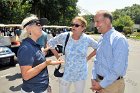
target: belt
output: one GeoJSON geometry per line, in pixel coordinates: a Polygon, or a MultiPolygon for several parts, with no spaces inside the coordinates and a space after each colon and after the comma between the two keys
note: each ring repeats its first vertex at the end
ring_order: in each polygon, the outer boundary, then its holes
{"type": "MultiPolygon", "coordinates": [[[[101,80],[105,79],[104,78],[104,77],[97,74],[97,78],[101,80]]],[[[123,78],[124,77],[120,76],[116,79],[118,80],[123,78]]]]}

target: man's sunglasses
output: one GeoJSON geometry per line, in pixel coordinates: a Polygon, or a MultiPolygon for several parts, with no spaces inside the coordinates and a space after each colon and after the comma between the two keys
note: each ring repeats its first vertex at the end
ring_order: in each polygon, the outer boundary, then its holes
{"type": "Polygon", "coordinates": [[[76,24],[71,24],[72,28],[74,25],[74,27],[78,27],[82,25],[76,24]]]}

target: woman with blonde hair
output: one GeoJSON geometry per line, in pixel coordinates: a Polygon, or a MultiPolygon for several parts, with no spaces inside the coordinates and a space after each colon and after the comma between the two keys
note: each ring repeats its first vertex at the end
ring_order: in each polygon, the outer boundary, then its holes
{"type": "Polygon", "coordinates": [[[34,15],[30,15],[32,16],[26,18],[23,20],[21,25],[22,25],[23,32],[21,34],[21,40],[22,42],[20,47],[19,48],[17,55],[19,64],[21,71],[23,82],[21,89],[21,92],[24,93],[47,93],[47,89],[49,81],[48,71],[47,66],[49,65],[53,65],[62,63],[62,61],[53,61],[49,59],[46,59],[42,52],[40,47],[36,42],[38,38],[42,35],[42,27],[43,23],[34,15]]]}
{"type": "Polygon", "coordinates": [[[60,87],[59,93],[69,93],[69,88],[72,82],[74,84],[75,88],[75,93],[84,93],[84,89],[86,80],[87,79],[88,71],[88,66],[87,62],[91,57],[95,55],[95,51],[91,53],[91,54],[87,56],[88,47],[91,47],[96,50],[97,46],[97,42],[95,40],[84,33],[87,25],[87,21],[82,17],[80,16],[76,16],[72,21],[72,25],[71,23],[72,28],[70,29],[73,31],[69,32],[68,32],[62,33],[55,37],[51,39],[48,43],[52,50],[53,49],[54,49],[56,45],[61,44],[64,48],[65,44],[66,38],[68,34],[69,33],[70,35],[67,44],[65,48],[65,58],[64,73],[62,78],[60,78],[60,83],[59,81],[60,87]]]}

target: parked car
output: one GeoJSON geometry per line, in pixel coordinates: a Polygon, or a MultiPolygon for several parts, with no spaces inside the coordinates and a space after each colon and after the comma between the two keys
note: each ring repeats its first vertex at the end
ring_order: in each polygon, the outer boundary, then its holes
{"type": "Polygon", "coordinates": [[[15,53],[11,51],[11,49],[7,47],[3,46],[0,46],[0,64],[2,65],[6,64],[10,64],[11,66],[15,66],[16,64],[16,62],[14,60],[15,53]]]}
{"type": "Polygon", "coordinates": [[[16,64],[15,60],[14,62],[15,53],[11,51],[10,46],[11,48],[11,41],[9,36],[0,36],[0,64],[2,65],[7,64],[11,64],[9,65],[15,66],[16,64]]]}

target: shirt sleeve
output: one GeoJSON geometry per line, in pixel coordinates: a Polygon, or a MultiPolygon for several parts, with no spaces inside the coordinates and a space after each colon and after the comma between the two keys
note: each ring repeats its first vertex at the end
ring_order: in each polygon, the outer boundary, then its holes
{"type": "Polygon", "coordinates": [[[105,76],[103,80],[100,82],[101,87],[105,88],[106,87],[113,83],[113,82],[117,80],[118,77],[123,76],[125,75],[128,62],[128,54],[129,50],[128,47],[129,47],[126,39],[124,38],[120,38],[116,40],[112,46],[113,48],[113,65],[109,72],[107,76],[105,76]]]}
{"type": "Polygon", "coordinates": [[[62,33],[52,38],[48,41],[48,45],[53,49],[55,49],[56,45],[62,45],[63,47],[66,37],[67,34],[66,33],[62,33]]]}
{"type": "Polygon", "coordinates": [[[18,50],[18,54],[17,55],[18,61],[20,66],[28,66],[26,65],[32,66],[34,61],[33,54],[31,51],[31,49],[27,46],[23,46],[19,48],[21,49],[18,50]]]}
{"type": "Polygon", "coordinates": [[[94,48],[92,49],[97,49],[97,43],[98,45],[97,41],[90,37],[88,38],[89,46],[90,47],[94,48]]]}
{"type": "Polygon", "coordinates": [[[94,63],[92,70],[92,79],[96,79],[97,75],[95,67],[95,65],[94,63]]]}

